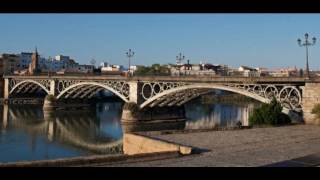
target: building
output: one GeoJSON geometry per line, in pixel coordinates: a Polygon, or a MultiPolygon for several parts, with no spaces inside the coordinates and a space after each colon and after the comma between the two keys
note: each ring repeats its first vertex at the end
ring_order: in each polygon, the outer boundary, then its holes
{"type": "Polygon", "coordinates": [[[77,73],[75,74],[79,73],[84,74],[93,73],[94,69],[94,65],[79,65],[77,62],[74,66],[59,70],[58,72],[57,70],[57,74],[60,74],[77,73]]]}
{"type": "Polygon", "coordinates": [[[238,69],[238,70],[239,73],[236,74],[242,76],[247,77],[260,77],[260,72],[255,68],[250,67],[246,66],[240,66],[238,69]]]}
{"type": "Polygon", "coordinates": [[[291,77],[296,76],[294,77],[301,76],[300,74],[301,74],[297,68],[295,67],[293,68],[283,68],[269,71],[269,75],[273,77],[291,77]]]}
{"type": "MultiPolygon", "coordinates": [[[[53,58],[50,57],[48,58],[41,57],[38,53],[37,48],[34,53],[26,52],[22,52],[18,54],[4,54],[0,57],[1,59],[0,68],[1,74],[10,74],[25,75],[30,74],[30,75],[38,73],[54,72],[65,73],[63,72],[76,73],[90,73],[94,72],[94,65],[79,65],[75,60],[70,58],[70,56],[58,55],[53,58]]],[[[123,69],[122,65],[115,68],[123,69]]]]}
{"type": "Polygon", "coordinates": [[[202,70],[208,70],[206,71],[210,70],[214,71],[216,75],[223,76],[227,76],[228,74],[228,67],[227,65],[223,65],[217,64],[219,65],[207,64],[202,64],[201,67],[202,70]]]}
{"type": "Polygon", "coordinates": [[[202,76],[200,75],[220,76],[224,76],[228,75],[228,66],[224,65],[215,65],[207,63],[204,63],[200,62],[200,64],[190,64],[189,59],[187,64],[178,65],[174,65],[170,66],[171,75],[175,76],[182,75],[197,75],[202,76]]]}
{"type": "Polygon", "coordinates": [[[238,71],[242,72],[245,71],[257,71],[256,68],[254,68],[247,66],[240,66],[238,69],[238,71]]]}
{"type": "MultiPolygon", "coordinates": [[[[132,74],[139,68],[135,65],[131,65],[129,69],[129,72],[132,74]]],[[[121,70],[120,69],[120,71],[121,71],[121,70]]]]}
{"type": "Polygon", "coordinates": [[[26,69],[28,68],[30,63],[31,63],[32,57],[32,53],[26,52],[22,52],[19,54],[20,62],[20,68],[22,69],[26,69]]]}
{"type": "Polygon", "coordinates": [[[67,69],[70,68],[74,68],[78,66],[79,64],[80,63],[75,63],[77,62],[73,59],[69,59],[65,64],[65,66],[67,69]]]}
{"type": "Polygon", "coordinates": [[[29,69],[28,73],[31,75],[34,75],[40,73],[41,71],[39,64],[39,55],[37,51],[37,49],[35,49],[35,53],[34,51],[31,58],[32,58],[30,65],[29,63],[29,69]]]}
{"type": "Polygon", "coordinates": [[[106,67],[109,65],[107,62],[102,62],[99,67],[99,68],[106,67]]]}
{"type": "MultiPolygon", "coordinates": [[[[121,72],[124,71],[124,67],[121,65],[113,65],[107,64],[107,66],[101,67],[101,71],[102,73],[107,72],[113,71],[113,72],[117,71],[121,72]]],[[[133,68],[132,65],[131,68],[133,68]]]]}
{"type": "Polygon", "coordinates": [[[260,73],[260,76],[267,77],[265,76],[269,76],[269,70],[268,69],[263,67],[260,67],[255,69],[260,73]]]}
{"type": "Polygon", "coordinates": [[[2,76],[4,75],[13,74],[15,70],[19,69],[19,56],[18,56],[14,54],[2,54],[0,57],[0,76],[1,74],[0,81],[0,97],[2,98],[4,95],[4,80],[2,76]]]}
{"type": "Polygon", "coordinates": [[[57,61],[61,61],[66,62],[71,59],[69,58],[71,57],[62,55],[58,55],[56,56],[55,57],[56,62],[57,61]]]}
{"type": "Polygon", "coordinates": [[[0,57],[0,71],[1,75],[6,74],[13,74],[14,72],[15,71],[20,69],[20,57],[18,55],[12,54],[2,54],[0,57]]]}

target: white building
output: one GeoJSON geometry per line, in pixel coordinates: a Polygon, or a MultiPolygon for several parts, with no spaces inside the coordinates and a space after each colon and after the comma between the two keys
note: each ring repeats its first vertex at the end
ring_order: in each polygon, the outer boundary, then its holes
{"type": "Polygon", "coordinates": [[[107,67],[108,65],[108,63],[106,62],[102,62],[100,65],[101,69],[103,67],[107,67]]]}
{"type": "Polygon", "coordinates": [[[255,68],[250,67],[246,66],[240,66],[238,69],[239,72],[245,77],[260,77],[261,72],[259,71],[255,68]]]}
{"type": "Polygon", "coordinates": [[[104,64],[108,66],[102,66],[101,68],[101,72],[105,72],[116,71],[120,71],[118,72],[123,71],[124,71],[124,69],[122,65],[114,65],[104,64]]]}
{"type": "Polygon", "coordinates": [[[55,60],[60,61],[66,61],[70,60],[70,57],[69,56],[57,55],[56,57],[55,55],[55,60]]]}
{"type": "MultiPolygon", "coordinates": [[[[47,58],[40,57],[39,60],[39,64],[40,68],[44,71],[48,71],[48,70],[53,72],[58,71],[62,69],[66,68],[66,66],[70,60],[70,58],[69,56],[57,55],[54,59],[50,58],[47,59],[47,58]]],[[[32,53],[26,52],[21,52],[20,55],[19,53],[20,61],[19,65],[20,69],[27,69],[32,60],[31,59],[32,53]]]]}
{"type": "Polygon", "coordinates": [[[131,65],[129,71],[132,73],[136,71],[137,70],[137,66],[136,65],[132,65],[132,67],[131,65]]]}
{"type": "MultiPolygon", "coordinates": [[[[74,73],[91,73],[95,70],[93,65],[79,65],[79,63],[77,63],[72,59],[70,59],[70,56],[58,55],[53,58],[48,57],[50,58],[39,57],[39,68],[40,66],[42,72],[49,72],[47,71],[54,72],[59,72],[60,74],[64,74],[65,72],[74,73]]],[[[32,53],[25,52],[21,52],[23,53],[18,54],[20,61],[19,66],[18,66],[20,70],[27,69],[32,60],[31,61],[32,53]]],[[[114,65],[114,68],[121,69],[121,71],[123,67],[121,66],[114,65]]],[[[106,64],[103,65],[107,65],[107,62],[106,64]]]]}

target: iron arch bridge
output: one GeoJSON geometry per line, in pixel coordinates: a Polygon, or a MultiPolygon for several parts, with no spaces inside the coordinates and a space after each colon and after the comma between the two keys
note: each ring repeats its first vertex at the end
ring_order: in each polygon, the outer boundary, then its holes
{"type": "Polygon", "coordinates": [[[107,90],[119,97],[125,102],[134,102],[138,104],[140,108],[160,106],[180,106],[191,100],[200,96],[211,92],[216,89],[221,90],[228,91],[244,95],[265,103],[269,103],[274,96],[287,110],[301,111],[302,103],[302,91],[305,84],[305,80],[301,78],[234,78],[228,77],[204,78],[154,77],[134,77],[128,78],[124,77],[102,76],[90,76],[86,77],[74,76],[54,76],[50,77],[40,76],[5,76],[5,98],[9,98],[14,94],[21,94],[39,91],[43,91],[48,94],[54,95],[57,99],[80,98],[92,98],[98,91],[107,90]]]}

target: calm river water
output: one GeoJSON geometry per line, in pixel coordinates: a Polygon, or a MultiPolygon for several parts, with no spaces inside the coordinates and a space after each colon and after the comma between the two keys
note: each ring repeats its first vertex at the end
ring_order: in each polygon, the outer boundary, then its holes
{"type": "MultiPolygon", "coordinates": [[[[9,162],[31,160],[37,160],[79,156],[94,154],[121,153],[115,148],[121,141],[123,133],[120,120],[122,109],[122,102],[106,102],[104,103],[98,103],[89,110],[61,112],[49,115],[42,110],[42,106],[31,105],[9,106],[5,105],[0,107],[0,162],[9,162]]],[[[247,119],[254,106],[251,102],[244,105],[202,104],[196,101],[194,101],[185,105],[187,120],[183,126],[179,126],[180,129],[208,129],[217,127],[234,126],[240,121],[244,123],[247,119]]]]}

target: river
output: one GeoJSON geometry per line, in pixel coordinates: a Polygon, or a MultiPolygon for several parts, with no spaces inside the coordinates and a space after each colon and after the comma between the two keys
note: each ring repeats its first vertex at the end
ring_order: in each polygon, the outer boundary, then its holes
{"type": "MultiPolygon", "coordinates": [[[[69,111],[50,114],[43,112],[42,106],[32,105],[4,105],[0,107],[1,111],[0,117],[0,162],[10,162],[21,161],[50,159],[90,155],[95,154],[115,154],[120,153],[121,142],[123,131],[120,118],[123,104],[120,102],[104,102],[97,103],[88,110],[78,111],[69,111]]],[[[186,104],[185,106],[187,121],[177,127],[177,129],[210,129],[218,127],[225,127],[236,126],[239,121],[244,125],[247,121],[250,113],[254,107],[254,103],[246,103],[243,105],[230,105],[216,103],[208,104],[204,104],[196,100],[186,104]]],[[[170,127],[171,129],[176,127],[170,127]]]]}

